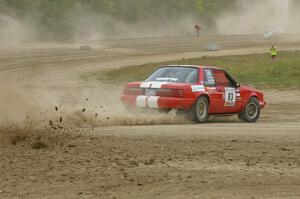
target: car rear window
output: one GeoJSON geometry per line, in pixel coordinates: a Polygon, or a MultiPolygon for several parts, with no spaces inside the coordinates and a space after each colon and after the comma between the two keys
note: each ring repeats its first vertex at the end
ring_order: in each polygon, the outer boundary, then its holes
{"type": "Polygon", "coordinates": [[[189,67],[179,67],[175,66],[173,67],[164,67],[160,68],[151,75],[146,81],[158,81],[165,82],[184,83],[197,83],[198,81],[198,77],[199,73],[197,68],[189,67]]]}

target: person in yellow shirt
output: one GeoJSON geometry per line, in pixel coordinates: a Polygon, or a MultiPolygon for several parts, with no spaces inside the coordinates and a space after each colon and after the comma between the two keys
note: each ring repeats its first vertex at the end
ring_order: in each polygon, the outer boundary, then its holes
{"type": "Polygon", "coordinates": [[[273,61],[275,61],[278,54],[278,53],[277,49],[273,46],[272,45],[271,50],[270,54],[271,52],[271,57],[273,61]]]}

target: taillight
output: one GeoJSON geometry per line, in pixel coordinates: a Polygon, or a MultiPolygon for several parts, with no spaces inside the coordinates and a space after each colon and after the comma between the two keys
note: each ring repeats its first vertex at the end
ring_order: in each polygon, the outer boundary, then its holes
{"type": "Polygon", "coordinates": [[[144,94],[144,90],[143,88],[135,87],[126,87],[124,90],[124,94],[129,95],[142,95],[144,94]]]}
{"type": "Polygon", "coordinates": [[[172,89],[160,88],[162,89],[158,89],[156,93],[157,96],[170,97],[183,97],[184,95],[184,91],[181,89],[172,89]]]}

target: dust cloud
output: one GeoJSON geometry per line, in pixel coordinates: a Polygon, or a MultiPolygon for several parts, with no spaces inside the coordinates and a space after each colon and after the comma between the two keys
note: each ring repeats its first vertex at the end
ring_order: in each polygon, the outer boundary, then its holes
{"type": "Polygon", "coordinates": [[[129,21],[99,12],[92,11],[79,3],[75,3],[62,14],[62,21],[58,26],[51,29],[47,29],[43,21],[47,21],[48,19],[41,20],[42,14],[37,9],[23,16],[18,15],[16,11],[2,8],[5,12],[0,10],[0,44],[12,44],[26,42],[34,42],[60,40],[72,42],[92,41],[110,38],[152,37],[159,36],[190,36],[195,34],[194,29],[194,24],[204,24],[204,33],[235,34],[250,34],[257,33],[261,34],[270,31],[278,33],[299,32],[300,28],[297,22],[299,17],[298,10],[300,6],[295,0],[254,0],[250,1],[246,0],[237,0],[235,5],[230,10],[226,9],[221,13],[212,17],[211,24],[189,12],[182,13],[177,17],[168,17],[167,12],[157,16],[147,15],[147,13],[141,14],[137,20],[129,21]]]}
{"type": "Polygon", "coordinates": [[[15,44],[27,42],[32,41],[38,41],[39,37],[38,38],[38,33],[36,30],[36,26],[33,19],[30,17],[20,18],[14,15],[9,15],[1,14],[0,12],[0,44],[15,44]]]}
{"type": "Polygon", "coordinates": [[[93,12],[87,10],[80,7],[75,7],[76,12],[71,11],[66,14],[67,23],[70,28],[71,26],[71,40],[76,42],[77,41],[92,41],[104,39],[129,38],[157,37],[160,36],[189,36],[194,34],[194,26],[197,22],[197,19],[193,16],[188,14],[183,16],[179,19],[168,19],[170,18],[159,19],[147,17],[134,22],[129,23],[115,18],[111,16],[93,12]]]}
{"type": "Polygon", "coordinates": [[[63,20],[59,27],[53,27],[53,30],[45,26],[40,18],[42,14],[35,10],[25,16],[18,15],[13,9],[5,12],[0,12],[0,44],[16,44],[30,42],[58,41],[73,42],[94,41],[103,39],[122,38],[155,37],[158,36],[172,36],[185,35],[189,36],[194,34],[194,24],[199,22],[196,17],[190,14],[187,14],[179,18],[173,19],[169,18],[141,17],[138,21],[130,22],[116,18],[112,16],[101,13],[95,12],[85,8],[78,3],[76,3],[63,14],[63,20]]]}
{"type": "Polygon", "coordinates": [[[69,136],[80,135],[100,127],[112,126],[145,125],[168,124],[191,123],[185,115],[178,115],[175,110],[167,113],[161,113],[157,111],[134,110],[130,110],[125,107],[120,100],[120,89],[112,89],[99,88],[95,89],[89,88],[74,91],[73,96],[66,95],[59,91],[51,91],[51,89],[42,88],[29,90],[22,86],[19,87],[15,86],[1,86],[0,103],[0,136],[2,143],[13,143],[25,140],[34,141],[42,139],[48,144],[50,139],[55,142],[64,140],[69,136]]]}
{"type": "Polygon", "coordinates": [[[183,115],[178,115],[175,110],[165,113],[154,110],[141,110],[129,108],[124,105],[120,99],[122,88],[118,86],[111,85],[107,88],[98,85],[98,87],[90,87],[82,88],[73,95],[64,96],[60,93],[52,93],[47,95],[45,94],[42,96],[46,96],[47,102],[43,100],[39,104],[51,104],[51,107],[47,107],[48,111],[52,107],[58,107],[51,110],[55,110],[56,118],[63,117],[63,123],[69,126],[80,128],[87,128],[91,129],[99,127],[109,126],[132,125],[145,125],[186,123],[190,121],[183,115]]]}
{"type": "Polygon", "coordinates": [[[297,23],[299,16],[297,11],[299,7],[299,3],[289,0],[254,0],[250,1],[246,0],[238,0],[234,9],[234,10],[225,11],[216,21],[217,31],[222,34],[262,34],[270,31],[276,33],[286,33],[299,32],[300,28],[299,23],[297,23]]]}

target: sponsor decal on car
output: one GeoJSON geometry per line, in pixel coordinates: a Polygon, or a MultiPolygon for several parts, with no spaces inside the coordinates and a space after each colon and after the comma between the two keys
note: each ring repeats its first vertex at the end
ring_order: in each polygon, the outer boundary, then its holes
{"type": "Polygon", "coordinates": [[[206,91],[210,94],[214,94],[216,91],[216,87],[205,87],[206,91]]]}
{"type": "Polygon", "coordinates": [[[158,78],[157,77],[156,81],[171,82],[177,82],[178,80],[178,78],[163,77],[162,77],[158,78]]]}
{"type": "Polygon", "coordinates": [[[205,90],[205,89],[204,85],[193,85],[191,86],[192,92],[204,92],[205,90]]]}
{"type": "Polygon", "coordinates": [[[238,89],[240,88],[236,89],[236,99],[239,100],[241,99],[240,89],[238,89]]]}
{"type": "Polygon", "coordinates": [[[235,106],[236,98],[236,89],[232,87],[226,87],[225,90],[225,102],[224,106],[235,106]]]}

